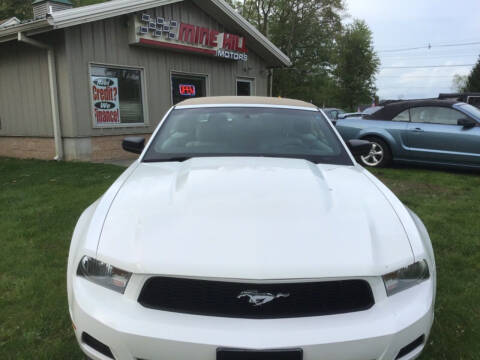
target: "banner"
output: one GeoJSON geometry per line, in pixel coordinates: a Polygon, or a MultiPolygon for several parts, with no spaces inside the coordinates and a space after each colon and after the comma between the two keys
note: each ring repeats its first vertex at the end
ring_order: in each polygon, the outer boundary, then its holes
{"type": "Polygon", "coordinates": [[[118,83],[118,78],[108,77],[91,76],[92,96],[93,111],[96,123],[97,125],[120,124],[119,92],[118,83]]]}

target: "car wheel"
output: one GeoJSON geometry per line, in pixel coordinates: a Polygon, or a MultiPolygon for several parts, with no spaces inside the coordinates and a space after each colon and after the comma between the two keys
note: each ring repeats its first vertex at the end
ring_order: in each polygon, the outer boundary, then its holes
{"type": "Polygon", "coordinates": [[[360,156],[360,162],[364,165],[370,167],[385,167],[389,165],[392,161],[392,155],[389,147],[386,142],[378,138],[371,137],[364,138],[372,143],[372,147],[370,153],[366,156],[360,156]]]}

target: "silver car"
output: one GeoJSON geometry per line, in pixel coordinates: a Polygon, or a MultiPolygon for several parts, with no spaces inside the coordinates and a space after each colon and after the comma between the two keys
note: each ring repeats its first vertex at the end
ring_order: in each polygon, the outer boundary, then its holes
{"type": "Polygon", "coordinates": [[[388,166],[392,161],[462,167],[467,168],[480,168],[480,110],[472,105],[456,101],[442,100],[416,100],[393,102],[377,108],[375,112],[352,118],[338,119],[335,126],[345,140],[358,139],[368,140],[373,143],[370,155],[359,157],[364,166],[379,167],[388,166]]]}

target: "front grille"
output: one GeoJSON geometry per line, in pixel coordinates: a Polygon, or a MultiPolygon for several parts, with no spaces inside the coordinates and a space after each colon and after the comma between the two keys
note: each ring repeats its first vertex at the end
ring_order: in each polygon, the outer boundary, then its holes
{"type": "Polygon", "coordinates": [[[137,301],[146,307],[160,310],[201,315],[242,318],[254,318],[259,319],[301,317],[340,314],[366,310],[372,307],[374,303],[373,295],[368,282],[361,280],[351,280],[293,283],[246,283],[200,280],[180,278],[154,277],[147,280],[137,301]]]}

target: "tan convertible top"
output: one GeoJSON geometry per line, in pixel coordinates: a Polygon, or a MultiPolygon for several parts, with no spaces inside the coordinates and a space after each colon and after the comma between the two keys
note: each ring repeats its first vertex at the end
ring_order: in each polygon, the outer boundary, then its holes
{"type": "Polygon", "coordinates": [[[289,99],[285,98],[268,97],[246,96],[221,96],[217,97],[199,97],[186,100],[177,104],[177,106],[189,106],[212,105],[234,104],[249,105],[264,105],[283,106],[302,107],[316,109],[318,108],[314,105],[300,100],[289,99]]]}

